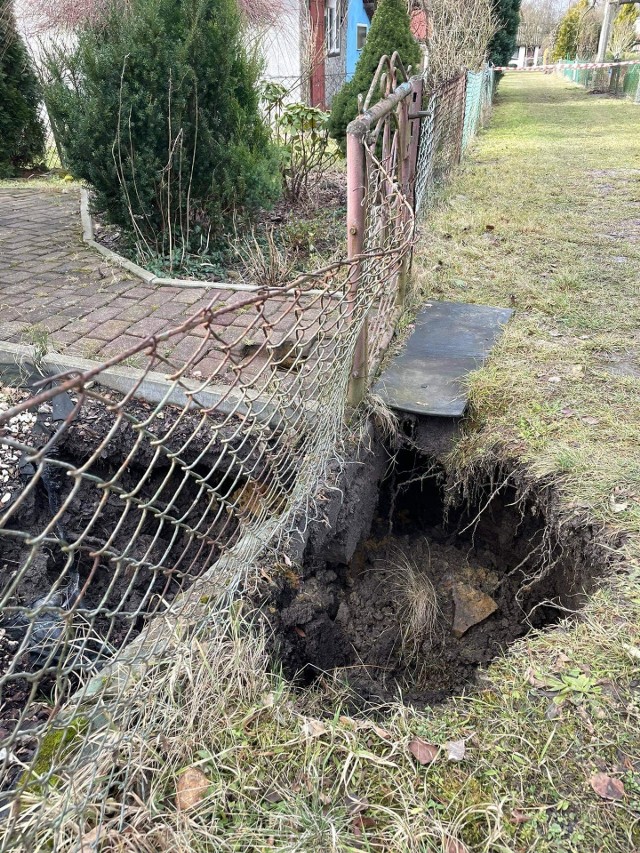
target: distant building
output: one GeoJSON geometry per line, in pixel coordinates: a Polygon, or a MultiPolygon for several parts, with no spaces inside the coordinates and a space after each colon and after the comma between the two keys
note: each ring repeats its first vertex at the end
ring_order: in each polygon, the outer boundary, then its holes
{"type": "Polygon", "coordinates": [[[423,68],[425,63],[428,51],[428,42],[433,33],[433,23],[431,17],[421,8],[414,8],[411,13],[411,30],[414,37],[419,44],[421,48],[423,56],[423,68]]]}
{"type": "Polygon", "coordinates": [[[531,67],[540,64],[540,56],[544,39],[544,34],[541,28],[524,24],[521,24],[517,32],[516,45],[516,49],[512,58],[508,64],[514,67],[521,68],[531,67]]]}
{"type": "MultiPolygon", "coordinates": [[[[314,106],[328,108],[333,98],[345,82],[352,78],[361,52],[365,45],[376,4],[375,0],[277,0],[283,5],[275,24],[269,24],[257,30],[265,59],[264,75],[266,79],[281,83],[290,90],[292,99],[305,101],[314,106]]],[[[430,32],[430,23],[423,10],[415,9],[411,16],[412,32],[425,51],[430,32]]]]}
{"type": "Polygon", "coordinates": [[[370,15],[373,11],[373,4],[365,4],[364,0],[281,0],[284,8],[276,23],[262,28],[258,32],[265,61],[264,78],[283,84],[290,90],[292,99],[305,101],[314,106],[329,107],[334,96],[344,83],[352,77],[361,51],[365,44],[370,25],[370,15]]]}

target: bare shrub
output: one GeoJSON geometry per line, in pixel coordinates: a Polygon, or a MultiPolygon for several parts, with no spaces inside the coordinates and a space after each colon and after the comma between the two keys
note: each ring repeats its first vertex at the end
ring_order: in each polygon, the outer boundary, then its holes
{"type": "Polygon", "coordinates": [[[433,81],[439,82],[449,79],[463,67],[472,70],[478,70],[487,59],[489,43],[498,29],[493,0],[427,0],[427,6],[433,25],[433,31],[428,43],[428,51],[429,74],[433,81]]]}
{"type": "MultiPolygon", "coordinates": [[[[32,32],[40,32],[52,28],[72,30],[87,24],[96,25],[113,7],[114,0],[19,0],[17,7],[21,16],[27,21],[32,32]]],[[[283,10],[282,0],[240,0],[239,6],[247,22],[253,25],[272,26],[276,24],[283,10]]],[[[117,0],[124,10],[129,4],[129,0],[117,0]]]]}
{"type": "Polygon", "coordinates": [[[236,236],[233,246],[241,262],[245,280],[253,284],[257,284],[267,287],[279,287],[284,285],[294,270],[295,264],[295,259],[287,249],[279,247],[276,241],[273,227],[267,229],[264,240],[259,240],[253,228],[248,236],[236,236]]]}

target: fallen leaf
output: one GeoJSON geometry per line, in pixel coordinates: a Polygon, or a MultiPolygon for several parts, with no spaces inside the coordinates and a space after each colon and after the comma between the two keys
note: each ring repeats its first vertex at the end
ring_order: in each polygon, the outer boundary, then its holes
{"type": "Polygon", "coordinates": [[[302,638],[303,638],[307,637],[305,632],[301,627],[297,626],[295,626],[294,630],[297,635],[302,638]]]}
{"type": "Polygon", "coordinates": [[[465,740],[458,740],[460,741],[449,742],[446,744],[447,752],[447,759],[453,761],[461,761],[464,759],[466,752],[465,740]]]}
{"type": "Polygon", "coordinates": [[[526,815],[525,813],[518,809],[513,809],[511,813],[512,818],[516,823],[520,824],[525,823],[531,820],[531,816],[526,815]]]}
{"type": "Polygon", "coordinates": [[[629,505],[627,501],[617,501],[615,496],[611,495],[609,499],[609,504],[611,511],[615,513],[619,513],[623,512],[627,510],[629,505]]]}
{"type": "Polygon", "coordinates": [[[344,798],[344,803],[347,810],[350,814],[355,815],[360,814],[368,809],[370,804],[366,799],[357,797],[347,793],[344,798]]]}
{"type": "Polygon", "coordinates": [[[283,795],[276,790],[272,790],[267,791],[264,795],[264,800],[271,804],[275,804],[280,803],[284,799],[283,795]]]}
{"type": "Polygon", "coordinates": [[[422,765],[427,765],[433,762],[436,758],[439,751],[439,747],[429,743],[420,738],[414,738],[409,744],[409,750],[415,759],[422,765]]]}
{"type": "Polygon", "coordinates": [[[357,836],[361,835],[363,829],[372,828],[376,826],[376,822],[373,818],[362,815],[358,815],[352,820],[352,825],[354,833],[357,836]]]}
{"type": "Polygon", "coordinates": [[[374,732],[382,739],[391,739],[392,737],[391,733],[384,729],[374,724],[371,727],[374,732]]]}
{"type": "Polygon", "coordinates": [[[528,668],[526,675],[526,679],[531,686],[538,688],[544,687],[545,682],[538,677],[537,677],[532,668],[528,668]]]}
{"type": "Polygon", "coordinates": [[[562,704],[555,701],[551,701],[548,706],[545,715],[546,719],[550,721],[556,719],[561,716],[562,704]]]}
{"type": "Polygon", "coordinates": [[[327,731],[326,726],[321,721],[312,719],[305,722],[302,726],[303,733],[309,737],[314,738],[324,735],[327,731]]]}
{"type": "Polygon", "coordinates": [[[197,805],[205,799],[209,785],[209,781],[206,775],[198,768],[190,767],[179,777],[176,789],[176,804],[179,811],[185,811],[197,805]]]}
{"type": "Polygon", "coordinates": [[[571,417],[575,415],[577,412],[573,409],[569,407],[565,407],[560,412],[563,417],[571,417]]]}
{"type": "Polygon", "coordinates": [[[594,774],[589,780],[592,788],[603,799],[618,801],[623,799],[626,794],[623,783],[619,780],[613,778],[603,772],[594,774]]]}
{"type": "Polygon", "coordinates": [[[488,231],[493,231],[495,230],[495,226],[491,224],[487,224],[486,226],[485,224],[485,230],[488,231]]]}
{"type": "Polygon", "coordinates": [[[583,416],[581,419],[585,424],[594,426],[599,424],[599,419],[592,416],[583,416]]]}
{"type": "Polygon", "coordinates": [[[97,853],[97,851],[105,849],[103,845],[107,844],[109,850],[121,849],[123,835],[112,829],[106,830],[102,827],[96,827],[84,835],[80,841],[80,846],[77,853],[97,853]]]}
{"type": "Polygon", "coordinates": [[[80,848],[79,853],[93,853],[97,848],[97,843],[100,837],[104,838],[105,835],[104,831],[100,832],[101,827],[96,827],[84,835],[80,841],[80,848]]]}
{"type": "Polygon", "coordinates": [[[548,377],[548,382],[556,384],[561,382],[562,381],[560,376],[555,375],[553,376],[548,377]]]}
{"type": "Polygon", "coordinates": [[[627,644],[623,644],[623,647],[627,653],[629,657],[633,659],[640,660],[640,648],[627,644]]]}

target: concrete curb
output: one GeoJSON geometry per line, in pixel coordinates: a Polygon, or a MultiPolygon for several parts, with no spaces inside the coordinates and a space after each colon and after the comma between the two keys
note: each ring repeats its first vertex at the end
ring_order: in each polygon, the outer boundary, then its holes
{"type": "MultiPolygon", "coordinates": [[[[200,391],[203,382],[184,377],[179,380],[180,384],[170,381],[161,373],[120,366],[114,366],[104,370],[91,381],[125,395],[135,389],[134,396],[151,403],[184,406],[195,406],[228,415],[246,416],[250,414],[258,420],[276,428],[282,426],[283,414],[257,393],[246,389],[242,392],[228,386],[211,385],[200,391]]],[[[0,376],[14,373],[17,378],[29,367],[35,372],[35,347],[5,342],[0,342],[0,376]]],[[[53,378],[60,373],[75,372],[81,375],[95,369],[101,363],[78,357],[49,352],[38,362],[53,378]]]]}

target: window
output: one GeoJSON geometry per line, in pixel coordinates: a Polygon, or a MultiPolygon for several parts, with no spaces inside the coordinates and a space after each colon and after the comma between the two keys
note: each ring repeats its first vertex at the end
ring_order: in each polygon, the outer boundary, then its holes
{"type": "Polygon", "coordinates": [[[340,25],[338,4],[338,0],[326,0],[326,45],[328,55],[340,54],[340,25]]]}
{"type": "Polygon", "coordinates": [[[365,24],[357,24],[357,30],[356,47],[358,51],[362,50],[365,44],[368,31],[368,26],[365,24]]]}

